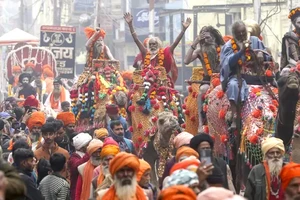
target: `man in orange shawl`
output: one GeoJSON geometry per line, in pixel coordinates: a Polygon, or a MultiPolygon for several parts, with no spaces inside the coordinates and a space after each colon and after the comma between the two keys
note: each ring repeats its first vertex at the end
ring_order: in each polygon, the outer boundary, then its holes
{"type": "Polygon", "coordinates": [[[100,192],[98,192],[98,196],[97,200],[147,200],[144,190],[138,185],[136,176],[139,170],[140,164],[139,159],[135,155],[124,152],[120,152],[111,161],[109,166],[109,170],[114,180],[114,184],[107,190],[103,190],[100,192]]]}
{"type": "Polygon", "coordinates": [[[91,198],[93,198],[93,188],[92,186],[93,172],[96,167],[100,165],[101,160],[100,157],[100,153],[102,149],[103,145],[102,141],[101,141],[97,139],[93,139],[89,144],[87,148],[87,152],[90,156],[90,157],[89,161],[83,164],[78,167],[79,174],[77,182],[76,189],[75,200],[87,200],[91,198]]]}
{"type": "Polygon", "coordinates": [[[283,164],[283,158],[285,150],[283,142],[281,139],[273,137],[268,137],[263,140],[261,144],[261,149],[264,156],[264,162],[253,167],[249,174],[246,186],[244,197],[250,200],[262,200],[283,199],[283,191],[281,187],[281,181],[279,175],[281,171],[283,164]]]}
{"type": "Polygon", "coordinates": [[[69,91],[64,88],[60,79],[55,79],[53,82],[53,86],[54,86],[53,90],[49,95],[44,104],[46,108],[47,107],[50,108],[57,112],[61,112],[62,111],[61,107],[61,103],[65,101],[71,102],[70,95],[69,91]]]}
{"type": "Polygon", "coordinates": [[[282,183],[282,188],[285,193],[285,200],[292,200],[299,199],[300,197],[300,164],[294,163],[289,163],[283,167],[281,173],[280,172],[280,176],[282,183]]]}
{"type": "Polygon", "coordinates": [[[94,188],[97,188],[97,190],[107,189],[108,188],[112,185],[113,181],[112,177],[109,171],[109,164],[112,159],[120,152],[119,144],[110,137],[109,137],[105,139],[104,144],[102,150],[100,154],[101,160],[101,165],[97,167],[94,171],[94,177],[95,177],[93,181],[94,188]]]}

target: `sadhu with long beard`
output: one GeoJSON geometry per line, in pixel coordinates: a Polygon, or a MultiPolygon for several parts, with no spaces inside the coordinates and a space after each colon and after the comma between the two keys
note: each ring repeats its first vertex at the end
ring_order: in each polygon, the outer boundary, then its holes
{"type": "Polygon", "coordinates": [[[108,190],[104,190],[98,193],[98,197],[97,200],[110,200],[114,199],[123,200],[147,200],[144,190],[138,185],[137,180],[137,174],[139,170],[140,164],[139,159],[135,155],[123,152],[116,155],[111,161],[109,166],[109,170],[114,180],[113,184],[108,190]]]}
{"type": "Polygon", "coordinates": [[[246,186],[245,195],[244,195],[247,199],[252,200],[264,200],[268,199],[272,200],[279,199],[283,199],[283,191],[281,185],[281,180],[279,176],[283,165],[283,157],[285,150],[284,145],[282,140],[274,137],[270,137],[263,140],[261,144],[261,148],[264,156],[264,162],[253,167],[249,174],[246,186]]]}
{"type": "Polygon", "coordinates": [[[146,67],[150,65],[154,66],[152,67],[160,66],[165,68],[167,73],[171,72],[172,76],[171,82],[175,83],[176,82],[178,75],[178,70],[175,64],[174,58],[173,57],[174,51],[177,46],[184,35],[185,32],[191,23],[191,19],[187,18],[186,22],[182,22],[182,30],[172,45],[165,48],[162,47],[162,43],[160,39],[156,37],[152,37],[148,40],[146,48],[145,46],[138,38],[133,26],[133,18],[131,14],[129,13],[125,13],[124,18],[130,28],[131,34],[142,55],[144,62],[144,66],[146,67]]]}
{"type": "Polygon", "coordinates": [[[61,103],[66,101],[68,102],[71,102],[70,95],[69,91],[63,87],[61,80],[57,78],[53,82],[53,90],[49,95],[46,100],[44,105],[47,107],[51,108],[55,111],[58,112],[62,112],[61,103]]]}
{"type": "MultiPolygon", "coordinates": [[[[212,73],[220,73],[220,55],[221,49],[224,44],[224,41],[221,34],[218,30],[211,26],[204,26],[197,37],[193,42],[185,58],[185,64],[189,64],[198,58],[201,62],[203,67],[204,73],[203,81],[210,81],[212,73]],[[199,48],[196,47],[199,43],[199,48]]],[[[201,100],[211,85],[204,83],[200,87],[200,91],[198,97],[198,103],[199,127],[199,131],[202,131],[202,126],[203,124],[201,114],[203,101],[201,100]]]]}

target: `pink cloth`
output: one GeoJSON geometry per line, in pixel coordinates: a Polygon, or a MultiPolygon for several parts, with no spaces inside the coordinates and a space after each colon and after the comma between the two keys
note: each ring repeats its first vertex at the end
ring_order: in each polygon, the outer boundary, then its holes
{"type": "MultiPolygon", "coordinates": [[[[165,68],[167,73],[169,73],[171,69],[171,66],[173,62],[173,56],[171,50],[170,52],[170,48],[169,46],[164,49],[164,68],[165,68]]],[[[153,59],[151,61],[151,65],[154,66],[158,66],[158,55],[153,59]]],[[[144,58],[143,59],[144,61],[144,58]]]]}
{"type": "Polygon", "coordinates": [[[182,146],[184,145],[188,145],[190,144],[190,140],[194,137],[193,135],[187,132],[183,132],[179,133],[174,139],[173,142],[176,149],[177,149],[182,146]]]}
{"type": "Polygon", "coordinates": [[[101,167],[99,166],[95,168],[93,172],[95,172],[93,174],[93,178],[97,177],[98,176],[99,176],[101,169],[101,167]]]}

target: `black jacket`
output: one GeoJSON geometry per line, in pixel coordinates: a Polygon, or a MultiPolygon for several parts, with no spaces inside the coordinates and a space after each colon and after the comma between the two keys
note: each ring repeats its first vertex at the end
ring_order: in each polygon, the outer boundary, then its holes
{"type": "Polygon", "coordinates": [[[259,164],[255,166],[254,166],[250,172],[248,176],[244,197],[248,199],[249,200],[266,200],[266,182],[265,169],[263,165],[264,164],[259,164]]]}
{"type": "Polygon", "coordinates": [[[26,191],[25,200],[43,200],[44,198],[41,193],[38,189],[36,184],[31,177],[31,173],[27,171],[20,169],[18,169],[20,175],[22,179],[26,186],[26,191]]]}

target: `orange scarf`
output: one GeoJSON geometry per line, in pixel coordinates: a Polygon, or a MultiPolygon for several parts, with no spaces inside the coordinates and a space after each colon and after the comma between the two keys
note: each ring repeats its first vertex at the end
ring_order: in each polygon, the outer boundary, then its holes
{"type": "MultiPolygon", "coordinates": [[[[108,191],[105,194],[102,199],[103,200],[113,200],[118,199],[116,195],[115,187],[113,186],[111,187],[110,187],[108,191]]],[[[136,190],[136,194],[135,198],[132,199],[141,200],[145,200],[147,199],[145,195],[144,190],[139,186],[137,186],[136,190]]]]}
{"type": "Polygon", "coordinates": [[[95,168],[92,164],[90,160],[89,160],[84,168],[84,169],[82,177],[83,182],[82,185],[82,189],[81,193],[80,200],[87,200],[89,199],[91,186],[92,181],[93,177],[93,172],[95,168]]]}
{"type": "Polygon", "coordinates": [[[62,102],[66,100],[66,97],[65,88],[61,86],[60,99],[59,101],[55,101],[54,99],[54,95],[52,91],[50,98],[51,108],[54,109],[58,109],[59,103],[60,102],[62,102]]]}
{"type": "Polygon", "coordinates": [[[265,169],[266,177],[266,184],[267,182],[266,187],[266,196],[267,200],[269,200],[270,191],[269,190],[271,186],[271,178],[269,168],[267,161],[263,161],[263,165],[265,169]]]}
{"type": "Polygon", "coordinates": [[[103,182],[105,178],[101,170],[100,173],[97,179],[97,186],[98,186],[103,182]]]}

